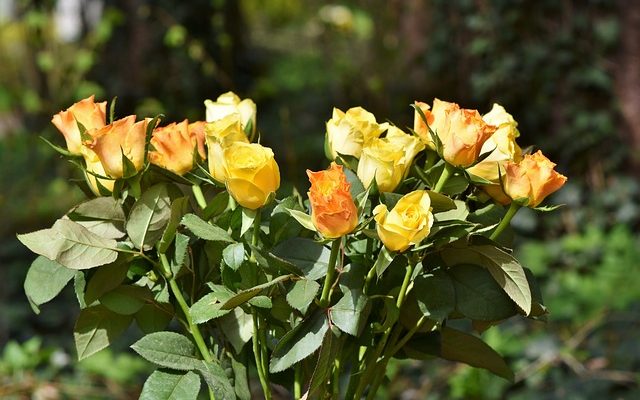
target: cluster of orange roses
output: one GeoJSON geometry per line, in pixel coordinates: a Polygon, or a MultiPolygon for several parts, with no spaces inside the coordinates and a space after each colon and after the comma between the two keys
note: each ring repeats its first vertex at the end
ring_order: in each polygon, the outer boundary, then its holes
{"type": "Polygon", "coordinates": [[[255,136],[256,106],[250,99],[240,100],[236,94],[229,92],[220,96],[216,102],[209,100],[205,101],[207,122],[201,121],[190,123],[186,120],[160,127],[153,127],[148,148],[146,140],[150,117],[136,123],[136,116],[132,115],[106,124],[106,102],[94,103],[94,96],[81,100],[53,117],[52,122],[64,135],[69,153],[84,157],[87,182],[96,195],[109,194],[114,188],[114,182],[118,179],[127,178],[145,169],[145,154],[149,163],[179,175],[184,175],[195,169],[199,161],[208,159],[209,173],[214,180],[225,185],[227,189],[243,207],[256,209],[268,203],[280,185],[280,174],[271,149],[249,141],[255,136]]]}

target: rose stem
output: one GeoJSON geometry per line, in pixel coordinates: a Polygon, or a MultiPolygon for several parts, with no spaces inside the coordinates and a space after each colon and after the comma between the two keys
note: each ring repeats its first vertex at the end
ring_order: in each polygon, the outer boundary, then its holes
{"type": "Polygon", "coordinates": [[[520,208],[521,206],[514,202],[511,202],[510,206],[505,215],[499,224],[490,236],[490,240],[496,240],[507,226],[509,226],[511,220],[520,208]]]}

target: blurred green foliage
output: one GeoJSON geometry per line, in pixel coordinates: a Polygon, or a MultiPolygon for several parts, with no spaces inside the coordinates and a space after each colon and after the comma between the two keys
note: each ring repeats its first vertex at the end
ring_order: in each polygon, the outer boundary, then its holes
{"type": "MultiPolygon", "coordinates": [[[[263,143],[274,148],[284,180],[306,190],[305,169],[323,168],[324,125],[334,106],[343,109],[359,105],[402,127],[412,126],[412,100],[431,101],[435,96],[487,112],[494,101],[503,105],[518,120],[522,146],[537,143],[569,178],[569,185],[551,200],[568,205],[550,219],[521,212],[513,223],[522,240],[516,246],[519,256],[542,280],[543,295],[551,312],[549,325],[514,323],[485,332],[484,337],[507,356],[525,379],[512,384],[478,370],[441,363],[421,365],[397,363],[398,376],[382,396],[394,395],[414,387],[404,398],[424,398],[429,391],[432,398],[604,398],[637,396],[640,350],[632,335],[638,328],[640,190],[630,163],[631,149],[625,142],[615,83],[614,67],[622,32],[619,1],[502,0],[483,1],[409,0],[401,2],[347,0],[330,3],[298,0],[195,0],[190,2],[138,0],[82,1],[77,35],[67,39],[58,34],[61,0],[13,0],[0,24],[0,203],[3,218],[0,233],[0,344],[5,350],[0,367],[0,389],[16,379],[15,371],[48,370],[49,346],[68,347],[72,321],[64,304],[51,304],[35,319],[20,291],[30,256],[16,242],[13,234],[47,226],[83,196],[69,181],[81,177],[72,165],[62,162],[37,136],[62,144],[62,138],[49,123],[52,115],[91,93],[104,101],[118,95],[117,116],[166,114],[166,121],[204,119],[203,101],[231,89],[258,102],[258,124],[263,143]],[[29,337],[45,334],[47,346],[29,337]],[[28,354],[28,364],[20,364],[21,355],[28,354]],[[585,337],[571,348],[581,331],[585,337]]],[[[112,382],[135,382],[118,376],[120,361],[97,359],[94,365],[115,367],[101,376],[112,382]]],[[[42,382],[56,374],[38,377],[42,382]]]]}

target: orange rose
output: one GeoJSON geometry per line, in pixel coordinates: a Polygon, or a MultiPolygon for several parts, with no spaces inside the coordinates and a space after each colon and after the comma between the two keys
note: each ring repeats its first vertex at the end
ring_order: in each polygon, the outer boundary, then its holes
{"type": "Polygon", "coordinates": [[[541,203],[547,196],[556,191],[566,183],[567,178],[553,169],[557,165],[552,162],[539,151],[532,155],[525,155],[523,159],[518,163],[514,162],[507,162],[505,165],[505,175],[503,179],[504,190],[507,196],[517,202],[530,207],[535,207],[541,203]]]}
{"type": "Polygon", "coordinates": [[[64,136],[69,152],[78,155],[82,155],[82,141],[80,131],[78,127],[78,121],[85,127],[87,131],[90,131],[104,127],[106,123],[106,102],[94,103],[94,97],[93,95],[74,104],[66,110],[59,113],[53,116],[52,122],[64,136]]]}
{"type": "Polygon", "coordinates": [[[150,120],[149,118],[136,122],[136,116],[132,115],[116,121],[100,129],[90,132],[93,141],[87,144],[97,155],[105,170],[108,176],[116,179],[124,177],[124,172],[123,155],[132,163],[136,171],[140,171],[144,164],[144,158],[146,134],[147,126],[150,120]]]}
{"type": "MultiPolygon", "coordinates": [[[[461,109],[458,104],[435,99],[432,112],[417,103],[424,113],[431,128],[435,132],[442,144],[442,157],[451,165],[465,168],[475,163],[486,140],[496,131],[497,127],[486,123],[477,110],[461,109]]],[[[429,135],[428,137],[420,136],[429,147],[435,148],[435,146],[429,135]]],[[[418,127],[424,132],[425,128],[418,127]]]]}
{"type": "Polygon", "coordinates": [[[151,163],[160,167],[171,171],[179,175],[183,175],[193,169],[196,150],[202,159],[206,159],[206,154],[204,150],[204,122],[196,122],[189,125],[187,119],[179,123],[173,123],[166,126],[154,129],[151,140],[151,144],[155,150],[149,152],[148,156],[151,163]],[[198,140],[198,129],[202,136],[202,140],[198,140]]]}
{"type": "Polygon", "coordinates": [[[342,167],[332,162],[329,169],[324,171],[314,172],[307,170],[307,174],[311,183],[311,187],[308,193],[312,211],[311,216],[313,224],[322,235],[326,238],[336,238],[341,237],[351,232],[357,226],[358,220],[358,213],[354,202],[350,192],[350,184],[348,183],[342,167]]]}

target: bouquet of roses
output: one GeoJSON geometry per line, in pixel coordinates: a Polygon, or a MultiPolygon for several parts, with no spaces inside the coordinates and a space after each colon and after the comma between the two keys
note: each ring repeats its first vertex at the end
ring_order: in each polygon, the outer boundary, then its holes
{"type": "Polygon", "coordinates": [[[20,241],[39,256],[29,268],[24,288],[34,310],[55,297],[72,279],[80,310],[73,334],[80,360],[105,348],[134,322],[144,334],[131,348],[159,368],[144,383],[141,399],[195,399],[203,386],[214,399],[250,399],[250,375],[258,378],[265,398],[271,399],[273,389],[287,390],[296,398],[373,398],[385,378],[386,366],[392,358],[422,360],[437,357],[484,368],[509,380],[513,375],[505,361],[478,336],[460,327],[456,320],[467,319],[477,333],[516,315],[542,320],[547,313],[530,271],[522,267],[505,244],[510,221],[521,206],[547,211],[554,208],[538,205],[567,181],[541,152],[527,154],[516,144],[517,122],[498,104],[487,115],[436,99],[432,106],[415,101],[413,130],[377,122],[375,116],[360,107],[334,111],[326,126],[325,152],[331,163],[326,171],[307,172],[311,185],[307,195],[278,193],[281,177],[272,150],[259,144],[255,103],[229,92],[206,102],[206,121],[160,124],[160,116],[140,120],[134,115],[114,120],[114,100],[107,115],[106,102],[95,103],[92,96],[55,115],[52,121],[64,136],[67,149],[48,143],[82,170],[85,179],[79,183],[89,198],[44,230],[18,235],[20,241]]]}

